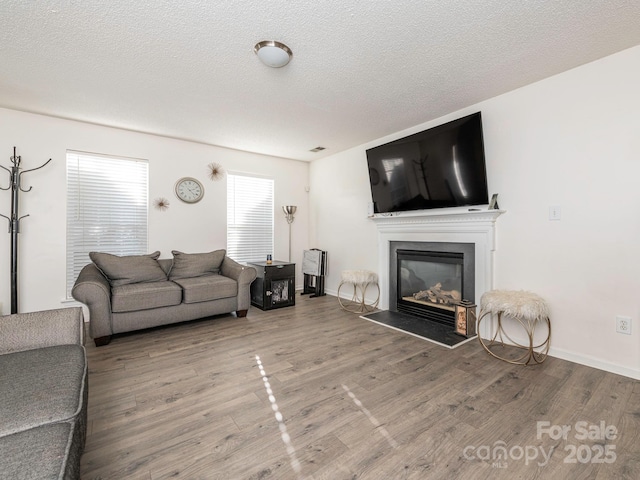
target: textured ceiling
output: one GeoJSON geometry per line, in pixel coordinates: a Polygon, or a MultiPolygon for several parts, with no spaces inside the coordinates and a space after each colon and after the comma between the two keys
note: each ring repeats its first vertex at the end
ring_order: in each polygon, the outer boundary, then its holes
{"type": "Polygon", "coordinates": [[[310,160],[350,148],[630,47],[640,44],[640,2],[636,0],[543,0],[522,2],[510,0],[449,0],[445,1],[411,0],[271,0],[262,2],[233,0],[85,0],[45,1],[3,0],[0,4],[0,106],[300,160],[310,160]],[[261,40],[277,40],[289,45],[294,55],[290,64],[280,70],[263,66],[253,52],[253,46],[261,40]],[[308,152],[317,145],[327,147],[322,153],[308,152]]]}

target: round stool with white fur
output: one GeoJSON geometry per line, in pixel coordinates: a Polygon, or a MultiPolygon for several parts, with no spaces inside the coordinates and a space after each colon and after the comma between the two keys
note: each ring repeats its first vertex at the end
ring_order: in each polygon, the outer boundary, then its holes
{"type": "Polygon", "coordinates": [[[379,302],[380,292],[378,282],[378,275],[374,272],[366,270],[347,270],[342,272],[341,277],[341,282],[338,288],[338,299],[340,304],[343,309],[352,313],[365,313],[375,310],[379,302]],[[366,297],[367,289],[371,287],[377,290],[375,301],[367,304],[366,297]],[[341,298],[341,289],[349,290],[351,288],[354,290],[350,300],[341,298]]]}
{"type": "MultiPolygon", "coordinates": [[[[482,295],[477,326],[478,332],[478,339],[485,350],[494,357],[512,364],[527,365],[533,361],[538,364],[543,362],[547,356],[550,344],[551,327],[548,307],[544,299],[534,293],[525,291],[492,290],[482,295]],[[515,324],[523,327],[526,334],[526,340],[514,340],[506,331],[504,317],[515,319],[515,324]],[[480,334],[480,323],[486,317],[491,318],[495,314],[498,320],[492,326],[490,340],[484,340],[480,334]],[[524,354],[516,358],[508,358],[501,353],[496,353],[499,347],[509,346],[524,350],[524,354]],[[540,325],[543,330],[536,335],[536,328],[540,325]],[[508,344],[504,342],[505,338],[509,340],[508,344]]],[[[510,334],[514,335],[513,329],[510,334]]]]}

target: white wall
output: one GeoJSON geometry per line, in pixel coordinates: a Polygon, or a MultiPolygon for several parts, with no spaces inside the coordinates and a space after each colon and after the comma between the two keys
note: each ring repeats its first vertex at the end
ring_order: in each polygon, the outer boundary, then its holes
{"type": "MultiPolygon", "coordinates": [[[[13,145],[21,157],[23,170],[37,167],[52,157],[52,162],[44,168],[23,176],[23,187],[33,186],[32,192],[20,194],[20,213],[31,215],[22,221],[19,237],[19,312],[62,307],[65,294],[66,216],[66,149],[146,159],[149,163],[150,181],[149,195],[150,205],[156,197],[166,197],[170,202],[169,210],[162,212],[149,206],[149,251],[161,250],[162,258],[170,258],[173,249],[189,252],[211,251],[226,246],[226,179],[212,182],[207,176],[207,164],[218,161],[228,172],[258,174],[275,179],[275,259],[288,260],[288,225],[281,210],[282,205],[298,205],[292,232],[292,255],[300,273],[302,251],[308,248],[308,194],[304,188],[309,185],[309,163],[264,156],[206,145],[9,110],[0,108],[0,163],[9,169],[13,145]],[[190,206],[178,200],[174,193],[175,181],[184,176],[193,176],[201,181],[205,188],[204,199],[190,206]]],[[[0,218],[0,300],[4,314],[10,313],[10,237],[5,219],[0,218]]],[[[10,215],[11,192],[0,190],[0,213],[10,215]]],[[[8,173],[0,169],[0,187],[8,187],[8,173]]],[[[297,277],[298,286],[302,286],[302,274],[297,277]]]]}
{"type": "Polygon", "coordinates": [[[311,164],[311,238],[314,245],[329,252],[330,268],[325,290],[335,294],[342,269],[363,268],[377,271],[377,232],[373,222],[366,218],[367,204],[371,201],[365,155],[366,149],[476,111],[482,111],[490,193],[499,192],[499,205],[508,212],[498,219],[494,288],[534,290],[548,300],[552,311],[552,355],[635,377],[640,378],[640,167],[640,50],[638,46],[424,124],[333,156],[315,161],[311,164]],[[615,333],[615,315],[632,317],[633,333],[629,336],[615,333]],[[561,221],[548,221],[548,208],[553,205],[561,205],[561,221]]]}

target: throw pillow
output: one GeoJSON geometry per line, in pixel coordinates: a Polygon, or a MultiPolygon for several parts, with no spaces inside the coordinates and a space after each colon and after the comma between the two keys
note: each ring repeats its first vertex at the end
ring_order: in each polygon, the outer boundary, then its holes
{"type": "Polygon", "coordinates": [[[219,274],[221,265],[226,254],[226,250],[222,249],[207,253],[200,253],[190,254],[177,251],[172,251],[173,257],[173,264],[169,274],[169,280],[185,278],[191,278],[209,275],[219,274]]]}
{"type": "Polygon", "coordinates": [[[167,276],[157,260],[161,253],[158,251],[147,255],[119,256],[107,253],[97,252],[90,252],[89,256],[93,262],[102,272],[107,278],[112,286],[118,286],[135,283],[150,282],[154,282],[167,280],[167,276]]]}

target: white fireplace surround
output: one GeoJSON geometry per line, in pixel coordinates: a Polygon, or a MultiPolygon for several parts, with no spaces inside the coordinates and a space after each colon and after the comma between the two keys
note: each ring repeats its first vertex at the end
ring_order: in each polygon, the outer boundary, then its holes
{"type": "Polygon", "coordinates": [[[376,224],[378,230],[379,248],[379,264],[378,268],[380,292],[380,309],[389,310],[389,288],[390,241],[409,242],[455,242],[475,244],[475,299],[478,304],[483,293],[493,288],[493,259],[496,248],[495,222],[503,210],[482,210],[409,212],[398,214],[377,214],[370,217],[376,224]]]}

